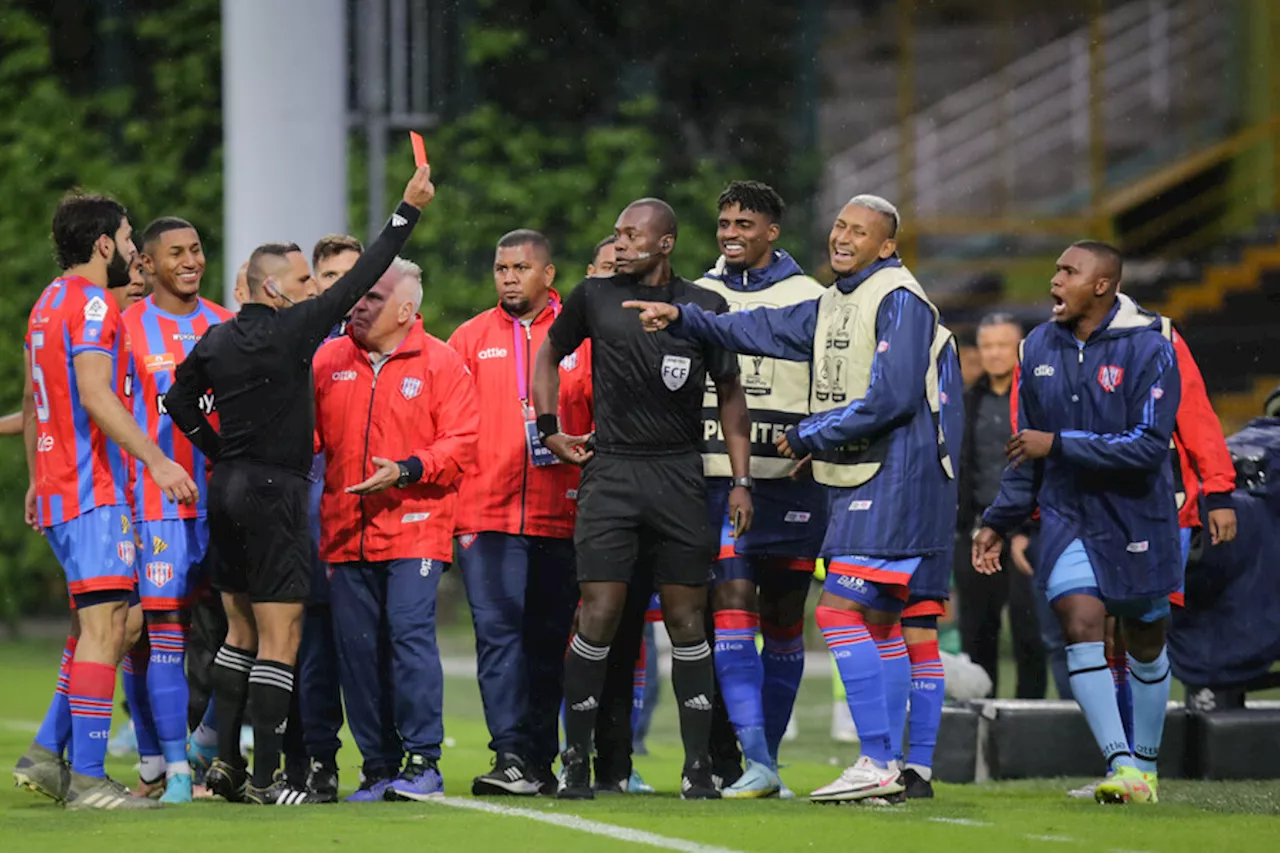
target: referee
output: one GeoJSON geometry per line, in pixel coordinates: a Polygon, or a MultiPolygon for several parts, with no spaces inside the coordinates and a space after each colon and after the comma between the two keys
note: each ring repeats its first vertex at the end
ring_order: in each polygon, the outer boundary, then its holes
{"type": "Polygon", "coordinates": [[[421,167],[408,183],[401,203],[377,239],[344,277],[318,298],[305,258],[295,245],[267,244],[252,252],[247,271],[249,299],[237,317],[210,330],[177,369],[165,402],[173,421],[215,465],[208,490],[213,581],[221,593],[228,620],[227,639],[216,655],[213,673],[219,751],[206,776],[209,788],[229,801],[289,805],[316,801],[294,780],[275,780],[290,703],[304,606],[309,594],[312,543],[308,517],[309,482],[315,426],[312,357],[328,333],[378,280],[406,242],[424,208],[434,196],[429,167],[421,167]],[[252,779],[248,780],[237,746],[246,698],[253,702],[255,751],[252,779]],[[216,399],[220,425],[216,431],[207,419],[216,399]]]}
{"type": "Polygon", "coordinates": [[[648,198],[631,203],[615,224],[616,275],[584,280],[571,292],[537,356],[533,385],[539,439],[561,459],[585,466],[579,489],[575,544],[582,603],[578,629],[565,660],[565,775],[557,795],[566,799],[593,799],[588,753],[603,690],[609,652],[625,606],[629,581],[637,568],[651,569],[660,591],[663,616],[673,643],[673,686],[678,701],[685,756],[681,791],[686,799],[718,799],[707,754],[715,678],[705,627],[707,588],[717,538],[709,525],[700,451],[703,443],[701,405],[708,373],[717,389],[719,413],[734,477],[729,509],[740,534],[751,524],[750,423],[736,356],[718,347],[683,341],[671,335],[646,335],[622,302],[638,298],[667,302],[690,302],[719,313],[729,310],[724,298],[672,274],[669,258],[678,234],[675,213],[664,201],[648,198]],[[556,409],[559,396],[558,362],[591,338],[596,430],[594,454],[585,437],[560,434],[556,409]]]}

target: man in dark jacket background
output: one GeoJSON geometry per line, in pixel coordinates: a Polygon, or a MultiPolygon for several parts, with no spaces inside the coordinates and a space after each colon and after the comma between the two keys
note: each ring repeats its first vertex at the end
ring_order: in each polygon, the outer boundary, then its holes
{"type": "MultiPolygon", "coordinates": [[[[1026,535],[1016,535],[1002,558],[1004,571],[994,575],[983,575],[974,570],[965,548],[956,549],[955,581],[959,597],[959,620],[963,651],[992,677],[992,695],[998,695],[999,667],[999,637],[1004,609],[1008,606],[1017,676],[1016,698],[1043,699],[1046,691],[1045,649],[1039,634],[1030,564],[1015,556],[1026,547],[1026,535]]],[[[966,541],[977,527],[982,513],[996,498],[1006,461],[1004,447],[1012,434],[1010,396],[1022,333],[1020,323],[1009,313],[993,313],[982,318],[977,329],[977,344],[984,373],[965,394],[965,431],[960,455],[958,532],[966,541]]]]}

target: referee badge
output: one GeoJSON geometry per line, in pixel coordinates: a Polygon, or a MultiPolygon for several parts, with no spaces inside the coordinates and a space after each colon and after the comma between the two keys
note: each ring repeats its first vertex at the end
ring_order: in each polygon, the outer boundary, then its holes
{"type": "Polygon", "coordinates": [[[690,373],[691,361],[689,357],[673,355],[664,355],[661,367],[661,374],[664,385],[671,391],[677,391],[685,385],[690,373]]]}
{"type": "Polygon", "coordinates": [[[421,379],[408,377],[403,379],[400,388],[402,396],[407,400],[413,399],[420,394],[424,383],[421,379]]]}

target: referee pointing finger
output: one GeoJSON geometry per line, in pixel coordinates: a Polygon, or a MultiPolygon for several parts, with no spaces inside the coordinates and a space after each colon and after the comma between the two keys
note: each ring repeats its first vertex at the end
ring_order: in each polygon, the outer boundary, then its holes
{"type": "Polygon", "coordinates": [[[702,462],[702,406],[708,373],[716,385],[721,420],[736,486],[734,499],[749,518],[750,423],[736,356],[716,346],[684,341],[668,334],[646,334],[622,302],[631,299],[694,303],[717,313],[729,310],[725,298],[672,274],[669,257],[676,240],[677,220],[670,206],[658,199],[640,199],[624,209],[615,226],[616,276],[586,279],[571,292],[537,356],[533,385],[538,431],[545,446],[566,462],[583,462],[582,439],[561,435],[556,410],[559,393],[558,363],[590,337],[596,424],[596,451],[584,467],[579,493],[575,545],[582,602],[578,630],[565,661],[566,747],[563,757],[565,776],[557,795],[567,799],[593,798],[587,757],[601,699],[609,650],[619,626],[630,579],[638,564],[651,569],[660,588],[663,617],[673,642],[673,686],[678,700],[685,755],[681,794],[688,799],[718,799],[707,754],[715,679],[705,627],[707,587],[716,540],[708,520],[702,462]]]}
{"type": "Polygon", "coordinates": [[[311,365],[317,346],[383,274],[411,234],[421,211],[434,196],[429,167],[421,167],[409,181],[400,204],[376,240],[343,278],[317,298],[306,260],[295,245],[266,244],[253,251],[246,273],[249,299],[238,316],[208,332],[178,369],[165,403],[174,422],[215,465],[209,489],[209,515],[214,583],[221,593],[228,620],[227,638],[214,660],[213,679],[219,738],[218,755],[207,775],[209,788],[229,801],[289,805],[314,801],[286,780],[274,781],[290,704],[304,603],[308,599],[312,544],[308,518],[309,472],[313,461],[314,393],[311,365]],[[255,758],[249,787],[237,740],[247,698],[254,703],[255,758]],[[216,401],[220,422],[216,432],[207,416],[216,401]]]}

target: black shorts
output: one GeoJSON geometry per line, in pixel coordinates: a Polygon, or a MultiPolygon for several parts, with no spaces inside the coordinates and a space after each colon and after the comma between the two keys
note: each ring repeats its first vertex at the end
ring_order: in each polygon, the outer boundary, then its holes
{"type": "Polygon", "coordinates": [[[579,581],[630,581],[638,564],[651,569],[655,584],[705,585],[709,582],[717,542],[706,513],[706,487],[700,454],[692,453],[670,456],[632,457],[596,454],[584,469],[578,493],[578,512],[574,537],[579,581]]]}
{"type": "Polygon", "coordinates": [[[304,476],[287,470],[245,462],[215,464],[208,492],[212,578],[215,588],[224,593],[247,594],[253,603],[305,602],[309,595],[312,566],[312,539],[308,516],[309,502],[309,482],[304,476]]]}

